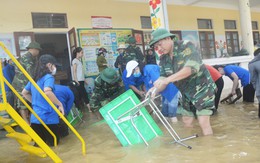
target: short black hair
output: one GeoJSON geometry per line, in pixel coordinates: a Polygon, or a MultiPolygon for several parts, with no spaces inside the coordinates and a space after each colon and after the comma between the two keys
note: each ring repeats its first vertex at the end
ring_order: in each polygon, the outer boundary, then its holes
{"type": "Polygon", "coordinates": [[[222,65],[214,65],[213,67],[218,70],[218,68],[224,68],[226,66],[222,65]]]}

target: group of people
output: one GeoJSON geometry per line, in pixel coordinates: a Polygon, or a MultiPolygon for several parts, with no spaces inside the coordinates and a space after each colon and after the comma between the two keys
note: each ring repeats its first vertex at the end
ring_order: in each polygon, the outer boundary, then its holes
{"type": "MultiPolygon", "coordinates": [[[[174,41],[173,38],[176,37],[165,29],[157,29],[152,34],[152,38],[150,45],[156,52],[160,60],[159,68],[154,65],[139,66],[138,61],[129,61],[126,65],[126,70],[124,70],[122,77],[126,90],[131,88],[141,100],[144,94],[154,96],[159,93],[162,95],[163,99],[162,112],[165,116],[169,116],[165,110],[164,104],[172,100],[173,106],[177,106],[178,97],[179,93],[175,93],[180,91],[182,96],[180,102],[179,112],[181,113],[183,122],[186,127],[192,127],[194,118],[197,118],[200,126],[204,135],[209,135],[214,134],[210,124],[210,116],[214,114],[218,108],[219,103],[224,83],[221,75],[226,75],[234,82],[230,94],[232,95],[236,94],[236,89],[239,88],[239,82],[240,80],[243,88],[243,101],[248,102],[254,102],[256,85],[258,82],[256,67],[257,57],[249,63],[249,71],[241,67],[234,65],[225,65],[227,66],[218,65],[214,67],[203,64],[200,56],[194,45],[190,42],[184,41],[174,41]],[[151,86],[143,89],[143,85],[151,84],[151,86]],[[167,96],[172,96],[166,102],[167,96]],[[254,70],[252,70],[252,63],[254,63],[254,70]],[[155,76],[152,80],[151,74],[155,76]],[[174,91],[176,86],[178,90],[174,91]],[[173,88],[169,88],[172,84],[173,88]],[[155,73],[159,71],[161,73],[155,73]]],[[[255,52],[256,57],[260,51],[259,50],[255,52]]],[[[175,110],[174,108],[169,111],[175,110]]]]}
{"type": "MultiPolygon", "coordinates": [[[[19,58],[18,60],[21,65],[37,84],[44,93],[51,101],[60,111],[64,116],[68,115],[72,106],[74,102],[74,95],[70,88],[66,86],[60,85],[55,84],[55,80],[54,76],[57,71],[57,66],[60,66],[52,55],[48,54],[44,54],[39,56],[41,49],[42,51],[40,44],[37,42],[31,42],[27,47],[28,52],[19,58]]],[[[68,130],[61,129],[60,120],[59,116],[38,91],[33,85],[25,76],[19,68],[14,66],[13,61],[7,57],[6,64],[3,69],[4,76],[12,85],[17,92],[24,97],[26,101],[33,109],[36,113],[43,121],[53,132],[57,136],[57,141],[59,143],[60,137],[68,135],[68,130]]],[[[33,129],[48,145],[53,146],[54,144],[53,138],[34,115],[30,114],[25,104],[20,101],[13,93],[7,85],[5,85],[6,92],[7,98],[8,103],[19,112],[22,117],[33,129]]]]}
{"type": "MultiPolygon", "coordinates": [[[[78,46],[73,52],[72,64],[73,70],[73,81],[79,93],[79,96],[82,101],[83,105],[78,105],[79,108],[87,107],[89,112],[97,113],[100,108],[129,89],[132,89],[139,99],[142,100],[149,95],[153,99],[157,94],[161,94],[162,98],[162,114],[172,122],[177,122],[176,114],[177,108],[182,117],[185,127],[192,127],[194,119],[198,119],[203,135],[212,135],[213,131],[210,122],[210,116],[214,114],[218,106],[224,83],[221,75],[226,75],[233,81],[233,85],[230,94],[234,95],[240,80],[243,87],[243,100],[247,102],[253,102],[255,89],[257,98],[260,102],[259,76],[260,66],[260,47],[254,52],[255,57],[249,64],[249,71],[238,66],[232,65],[214,67],[203,64],[200,55],[193,44],[188,41],[176,41],[172,38],[176,36],[163,28],[155,30],[152,34],[152,39],[150,43],[150,48],[146,50],[146,55],[143,55],[140,49],[136,45],[135,37],[130,37],[128,41],[129,45],[127,48],[123,45],[119,45],[118,50],[118,56],[114,66],[119,69],[119,73],[113,68],[109,68],[105,59],[106,49],[101,47],[98,52],[97,63],[100,73],[95,79],[95,86],[92,96],[88,95],[84,86],[86,82],[82,65],[83,49],[78,46]],[[155,51],[160,61],[157,66],[155,51]]],[[[58,65],[55,58],[48,54],[41,55],[37,61],[37,57],[41,48],[38,42],[33,42],[27,47],[28,52],[19,59],[20,63],[43,91],[57,107],[63,115],[67,115],[71,108],[74,101],[74,96],[69,87],[54,84],[54,76],[58,65]]],[[[58,115],[40,94],[32,84],[24,76],[19,69],[14,74],[13,67],[11,75],[8,79],[14,87],[32,106],[34,110],[54,133],[59,138],[60,136],[58,124],[60,123],[58,115]]],[[[22,116],[48,145],[53,145],[52,137],[34,116],[28,117],[28,111],[19,100],[15,100],[15,104],[22,116]]],[[[260,103],[259,105],[259,118],[260,116],[260,103]]],[[[7,64],[13,64],[9,60],[7,64]]]]}

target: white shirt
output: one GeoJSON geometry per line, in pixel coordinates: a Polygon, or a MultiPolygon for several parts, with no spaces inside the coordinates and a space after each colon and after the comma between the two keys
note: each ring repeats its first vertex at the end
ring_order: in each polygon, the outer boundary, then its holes
{"type": "MultiPolygon", "coordinates": [[[[84,81],[84,78],[83,67],[82,63],[79,59],[75,58],[74,58],[72,62],[72,65],[76,64],[76,68],[77,66],[76,71],[77,71],[76,74],[78,81],[84,81]]],[[[74,74],[73,76],[73,78],[74,78],[74,74]]],[[[74,73],[74,71],[72,72],[74,73]]],[[[74,79],[72,79],[74,80],[76,79],[74,79]]]]}

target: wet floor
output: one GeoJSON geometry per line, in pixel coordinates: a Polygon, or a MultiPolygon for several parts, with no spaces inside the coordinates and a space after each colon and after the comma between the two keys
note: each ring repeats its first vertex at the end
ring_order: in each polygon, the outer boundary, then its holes
{"type": "MultiPolygon", "coordinates": [[[[184,163],[201,163],[205,162],[216,163],[253,163],[260,162],[260,120],[257,115],[258,113],[258,104],[238,102],[237,104],[230,105],[220,104],[218,113],[211,118],[211,122],[215,135],[203,137],[197,122],[194,128],[184,128],[181,121],[171,124],[181,138],[190,136],[197,133],[200,136],[183,142],[193,147],[189,149],[177,144],[172,143],[172,138],[156,117],[155,120],[163,131],[164,135],[151,140],[148,147],[144,144],[140,144],[127,147],[122,147],[120,143],[107,124],[103,121],[98,121],[95,116],[88,113],[85,116],[86,121],[76,128],[86,142],[87,155],[83,156],[81,150],[81,144],[78,140],[75,135],[71,134],[62,140],[59,146],[53,149],[62,160],[66,163],[101,163],[105,162],[112,163],[184,163]]],[[[31,155],[19,150],[18,144],[13,140],[3,136],[4,131],[1,130],[0,145],[0,162],[15,163],[42,163],[53,162],[48,158],[41,158],[31,155]]],[[[182,118],[178,117],[179,121],[182,118]]]]}

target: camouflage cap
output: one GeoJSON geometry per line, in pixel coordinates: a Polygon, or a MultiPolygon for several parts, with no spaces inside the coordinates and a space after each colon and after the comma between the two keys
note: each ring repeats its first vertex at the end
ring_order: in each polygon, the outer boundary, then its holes
{"type": "Polygon", "coordinates": [[[162,39],[163,39],[167,37],[171,37],[171,38],[175,37],[175,35],[171,33],[167,30],[164,28],[158,28],[160,29],[155,29],[157,30],[153,31],[151,35],[152,35],[152,39],[149,44],[149,46],[153,46],[154,44],[162,39]]]}
{"type": "Polygon", "coordinates": [[[119,77],[115,69],[111,68],[107,68],[101,72],[100,75],[101,79],[110,84],[112,84],[118,81],[119,79],[119,77]]]}

